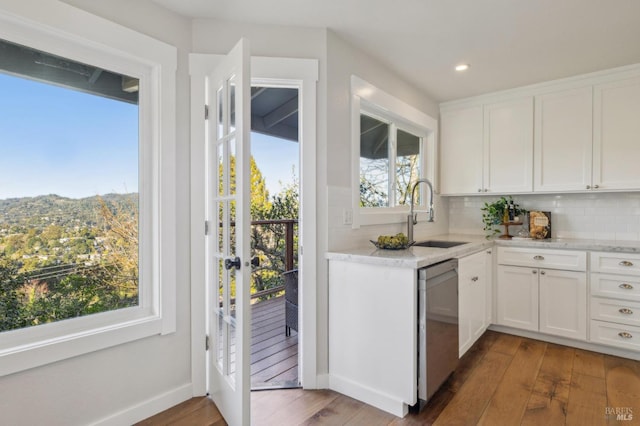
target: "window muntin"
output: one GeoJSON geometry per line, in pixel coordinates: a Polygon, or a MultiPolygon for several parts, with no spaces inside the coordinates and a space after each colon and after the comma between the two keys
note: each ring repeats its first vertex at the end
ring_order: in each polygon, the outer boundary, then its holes
{"type": "MultiPolygon", "coordinates": [[[[403,124],[393,118],[382,117],[367,111],[361,111],[360,116],[360,140],[359,181],[360,207],[369,208],[394,207],[409,204],[410,200],[409,192],[412,184],[420,177],[423,161],[422,152],[423,138],[413,133],[417,132],[400,128],[403,124]]],[[[419,204],[419,193],[417,197],[416,203],[419,204]]]]}
{"type": "Polygon", "coordinates": [[[0,92],[4,93],[0,100],[0,148],[4,154],[0,160],[0,333],[27,328],[93,314],[139,306],[138,229],[139,97],[140,79],[6,41],[0,40],[0,92]]]}

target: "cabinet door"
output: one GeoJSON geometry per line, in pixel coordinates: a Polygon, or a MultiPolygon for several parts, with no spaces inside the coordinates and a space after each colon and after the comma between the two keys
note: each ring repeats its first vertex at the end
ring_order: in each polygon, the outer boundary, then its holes
{"type": "Polygon", "coordinates": [[[604,190],[621,189],[640,189],[640,180],[638,176],[638,158],[640,158],[640,78],[630,79],[594,86],[594,168],[593,179],[594,187],[604,190]]]}
{"type": "Polygon", "coordinates": [[[592,128],[592,87],[587,87],[537,96],[535,100],[534,182],[534,191],[546,191],[585,190],[591,188],[593,135],[592,128]]]}
{"type": "Polygon", "coordinates": [[[487,326],[485,323],[486,301],[485,252],[480,252],[475,254],[459,259],[459,353],[461,357],[484,332],[487,326]]]}
{"type": "Polygon", "coordinates": [[[493,284],[493,249],[488,249],[485,253],[485,270],[486,292],[485,299],[486,297],[485,322],[485,329],[489,327],[493,322],[494,297],[493,284]]]}
{"type": "Polygon", "coordinates": [[[532,192],[533,185],[533,96],[519,99],[484,105],[484,178],[485,188],[488,192],[501,193],[513,193],[532,192]]]}
{"type": "Polygon", "coordinates": [[[466,194],[482,192],[483,188],[483,167],[482,163],[483,153],[483,118],[481,105],[458,108],[452,110],[445,110],[441,112],[440,176],[440,185],[441,193],[445,195],[466,194]]]}
{"type": "Polygon", "coordinates": [[[587,316],[587,285],[586,272],[581,272],[550,270],[540,269],[539,274],[539,293],[540,300],[539,311],[539,331],[550,334],[582,340],[586,340],[587,316]]]}
{"type": "Polygon", "coordinates": [[[528,330],[538,331],[538,270],[534,268],[517,267],[500,265],[497,269],[497,324],[528,330]]]}

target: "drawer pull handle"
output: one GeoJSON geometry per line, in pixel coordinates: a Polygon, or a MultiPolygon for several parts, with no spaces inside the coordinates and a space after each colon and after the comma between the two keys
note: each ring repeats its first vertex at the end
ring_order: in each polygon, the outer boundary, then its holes
{"type": "Polygon", "coordinates": [[[633,311],[630,309],[626,308],[622,308],[618,311],[622,314],[629,315],[633,314],[633,311]]]}
{"type": "Polygon", "coordinates": [[[631,284],[625,283],[623,283],[619,285],[619,288],[623,289],[630,290],[634,288],[631,284]]]}
{"type": "Polygon", "coordinates": [[[541,271],[540,272],[541,275],[545,275],[547,273],[543,270],[541,271]]]}
{"type": "Polygon", "coordinates": [[[471,281],[475,282],[478,281],[479,277],[477,276],[475,276],[471,278],[471,281]]]}
{"type": "Polygon", "coordinates": [[[619,265],[622,266],[629,267],[635,265],[632,262],[624,260],[624,261],[619,262],[619,265]]]}
{"type": "Polygon", "coordinates": [[[622,338],[629,339],[633,337],[632,334],[631,334],[627,332],[621,332],[617,334],[622,338]]]}
{"type": "Polygon", "coordinates": [[[532,274],[537,274],[537,270],[532,270],[532,274]]]}
{"type": "Polygon", "coordinates": [[[537,255],[532,258],[535,260],[544,260],[544,256],[538,255],[537,255]]]}

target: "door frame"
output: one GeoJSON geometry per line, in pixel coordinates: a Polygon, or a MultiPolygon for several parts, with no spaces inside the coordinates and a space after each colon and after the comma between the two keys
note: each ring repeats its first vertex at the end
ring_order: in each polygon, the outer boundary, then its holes
{"type": "MultiPolygon", "coordinates": [[[[252,84],[278,84],[298,88],[300,103],[300,183],[299,273],[300,327],[299,350],[300,371],[299,379],[304,389],[315,389],[319,386],[317,366],[317,219],[316,174],[316,103],[319,60],[290,58],[251,57],[252,84]]],[[[190,227],[191,253],[190,257],[191,313],[191,375],[193,396],[206,395],[207,360],[205,346],[208,332],[207,327],[205,277],[205,243],[204,224],[205,220],[204,177],[205,103],[205,77],[220,61],[223,55],[203,54],[189,54],[189,67],[191,79],[190,148],[190,227]]]]}

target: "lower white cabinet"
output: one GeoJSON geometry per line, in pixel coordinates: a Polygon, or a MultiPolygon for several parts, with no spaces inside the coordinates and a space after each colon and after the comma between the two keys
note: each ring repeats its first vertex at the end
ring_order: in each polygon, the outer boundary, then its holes
{"type": "MultiPolygon", "coordinates": [[[[510,256],[503,256],[500,247],[498,253],[497,286],[497,323],[506,326],[582,340],[587,339],[587,278],[586,271],[572,271],[509,265],[505,263],[510,260],[510,256]]],[[[532,259],[536,257],[545,259],[546,251],[539,249],[520,254],[532,259]]],[[[586,252],[572,252],[580,258],[585,257],[585,262],[578,263],[586,265],[586,252]]]]}
{"type": "Polygon", "coordinates": [[[539,332],[583,340],[587,339],[587,280],[585,272],[551,270],[541,269],[539,273],[539,332]]]}
{"type": "Polygon", "coordinates": [[[487,250],[458,259],[459,273],[458,301],[459,309],[459,356],[461,357],[485,331],[491,323],[491,303],[492,299],[491,276],[492,255],[491,250],[487,250]]]}
{"type": "Polygon", "coordinates": [[[631,253],[591,252],[591,316],[590,341],[636,351],[640,350],[640,255],[631,253]]]}
{"type": "Polygon", "coordinates": [[[539,302],[538,281],[538,269],[504,265],[499,265],[497,271],[497,323],[503,325],[526,330],[538,331],[538,306],[539,302]]]}

